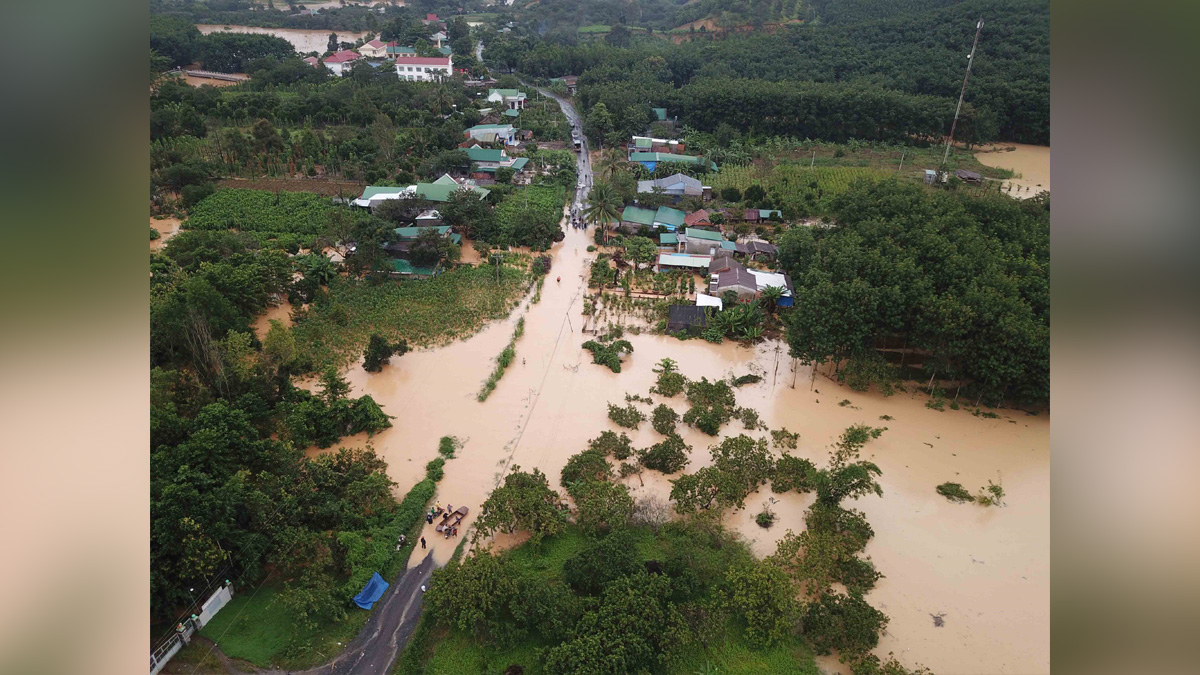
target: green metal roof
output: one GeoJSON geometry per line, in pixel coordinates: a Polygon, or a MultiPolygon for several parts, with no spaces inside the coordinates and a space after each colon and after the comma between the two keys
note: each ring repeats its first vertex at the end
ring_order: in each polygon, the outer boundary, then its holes
{"type": "Polygon", "coordinates": [[[511,167],[516,171],[522,171],[527,164],[529,159],[525,157],[521,157],[513,160],[511,167]]]}
{"type": "Polygon", "coordinates": [[[398,192],[404,189],[403,187],[395,186],[367,186],[361,196],[361,199],[369,199],[380,193],[398,192]]]}
{"type": "Polygon", "coordinates": [[[637,138],[634,142],[635,147],[642,148],[648,148],[652,147],[652,142],[650,138],[637,138]]]}
{"type": "Polygon", "coordinates": [[[660,235],[660,245],[678,245],[678,235],[674,233],[664,233],[660,235]]]}
{"type": "Polygon", "coordinates": [[[473,146],[466,151],[470,160],[476,162],[502,162],[505,158],[504,150],[499,149],[487,149],[477,146],[473,146]]]}
{"type": "Polygon", "coordinates": [[[667,110],[664,108],[652,108],[652,112],[655,114],[657,121],[665,121],[667,117],[667,110]]]}
{"type": "Polygon", "coordinates": [[[518,117],[520,115],[520,111],[516,109],[507,109],[503,114],[507,117],[514,118],[518,117]]]}
{"type": "Polygon", "coordinates": [[[734,242],[725,240],[720,242],[720,246],[722,250],[736,251],[736,245],[734,242]]]}
{"type": "Polygon", "coordinates": [[[390,55],[415,55],[416,52],[414,48],[410,46],[386,46],[386,53],[390,55]]]}
{"type": "Polygon", "coordinates": [[[489,97],[493,94],[498,93],[504,97],[518,97],[524,95],[523,92],[516,89],[489,89],[489,97]]]}
{"type": "Polygon", "coordinates": [[[759,209],[760,219],[769,219],[773,213],[780,217],[782,217],[780,210],[759,209]]]}
{"type": "MultiPolygon", "coordinates": [[[[462,187],[457,184],[419,183],[416,186],[416,192],[418,196],[431,201],[440,202],[445,202],[449,201],[450,197],[462,187]]],[[[471,190],[480,195],[481,199],[491,192],[487,190],[479,187],[472,187],[471,190]]]]}
{"type": "Polygon", "coordinates": [[[439,52],[447,56],[451,55],[452,51],[449,46],[443,46],[438,48],[439,52]]]}
{"type": "Polygon", "coordinates": [[[652,210],[634,206],[628,206],[623,210],[621,220],[627,222],[633,222],[648,226],[653,225],[656,212],[652,210]]]}
{"type": "Polygon", "coordinates": [[[393,259],[390,263],[394,271],[403,274],[407,274],[427,276],[431,276],[436,272],[436,267],[416,267],[409,261],[401,259],[393,259]]]}
{"type": "Polygon", "coordinates": [[[482,124],[471,127],[466,131],[478,131],[505,130],[511,128],[512,124],[482,124]]]}
{"type": "Polygon", "coordinates": [[[447,174],[443,174],[443,175],[433,182],[433,184],[438,185],[446,185],[457,186],[458,184],[454,179],[447,174]]]}
{"type": "MultiPolygon", "coordinates": [[[[630,156],[630,161],[639,162],[671,162],[691,164],[702,164],[704,160],[695,156],[656,152],[633,152],[630,156]]],[[[710,168],[716,169],[716,164],[710,161],[709,164],[710,168]]]]}
{"type": "Polygon", "coordinates": [[[423,229],[436,229],[439,235],[444,235],[450,230],[450,226],[424,227],[415,227],[403,227],[395,228],[395,233],[402,239],[415,239],[423,229]]]}
{"type": "Polygon", "coordinates": [[[672,208],[663,206],[659,207],[655,215],[654,222],[672,225],[677,227],[683,224],[686,214],[682,211],[672,208]]]}
{"type": "Polygon", "coordinates": [[[714,241],[724,241],[724,237],[718,232],[711,231],[694,228],[687,228],[685,232],[686,236],[690,239],[696,239],[714,241]]]}

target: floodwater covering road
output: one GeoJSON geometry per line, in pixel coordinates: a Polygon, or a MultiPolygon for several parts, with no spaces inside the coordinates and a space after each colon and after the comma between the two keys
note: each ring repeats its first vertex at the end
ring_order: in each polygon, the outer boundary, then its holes
{"type": "MultiPolygon", "coordinates": [[[[884,577],[867,598],[892,618],[876,652],[893,652],[907,666],[924,665],[944,674],[1049,673],[1049,550],[1050,468],[1048,416],[1001,409],[996,419],[974,416],[967,410],[932,411],[922,395],[857,393],[820,375],[810,384],[811,371],[788,358],[786,344],[770,340],[750,347],[729,342],[719,345],[648,334],[626,336],[634,348],[619,374],[594,364],[580,345],[591,337],[582,332],[592,238],[587,231],[567,227],[564,240],[552,248],[553,265],[537,305],[528,298],[505,320],[496,322],[469,339],[438,348],[410,352],[373,375],[356,363],[346,374],[355,395],[370,394],[394,418],[394,426],[378,434],[344,439],[344,447],[372,445],[385,461],[401,495],[424,476],[425,463],[437,456],[438,438],[451,434],[464,442],[437,487],[440,502],[471,508],[460,536],[467,537],[482,502],[513,468],[543,470],[556,488],[566,458],[586,448],[587,440],[614,426],[607,418],[607,402],[623,404],[625,393],[646,395],[656,379],[651,369],[661,358],[673,358],[690,379],[757,373],[763,380],[738,389],[738,404],[757,410],[767,425],[800,433],[799,447],[791,453],[824,465],[830,445],[848,425],[861,423],[888,428],[863,454],[882,468],[883,498],[866,497],[850,505],[864,512],[877,533],[865,550],[884,577]],[[950,503],[935,492],[935,485],[954,480],[975,491],[991,480],[1002,480],[1008,505],[996,509],[950,503]],[[479,404],[475,396],[523,316],[526,330],[515,346],[517,356],[487,401],[479,404]]],[[[766,486],[746,500],[747,508],[726,515],[725,525],[740,533],[758,556],[769,555],[787,530],[800,531],[813,495],[775,494],[766,486]],[[752,519],[767,503],[779,519],[771,529],[761,529],[752,519]]],[[[648,472],[625,479],[636,499],[655,498],[666,504],[671,477],[648,472]]],[[[680,434],[693,448],[688,472],[711,463],[707,449],[716,439],[680,424],[680,434]]],[[[444,566],[460,541],[435,535],[431,526],[425,529],[433,563],[444,566]]],[[[580,154],[577,200],[584,203],[592,176],[586,151],[580,154]]],[[[662,438],[646,424],[630,434],[636,447],[645,447],[662,438]]],[[[498,536],[482,545],[509,546],[520,539],[498,536]]],[[[571,122],[580,119],[569,103],[556,97],[571,122]]],[[[735,420],[723,430],[726,436],[744,432],[735,420]]],[[[678,397],[662,401],[683,413],[683,401],[678,397]]],[[[427,563],[413,558],[411,573],[427,563]]],[[[825,659],[821,665],[835,670],[837,661],[825,659]]]]}

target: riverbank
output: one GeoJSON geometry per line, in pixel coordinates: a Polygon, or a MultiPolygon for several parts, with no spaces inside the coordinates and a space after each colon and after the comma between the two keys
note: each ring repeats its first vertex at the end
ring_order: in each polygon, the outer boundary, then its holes
{"type": "Polygon", "coordinates": [[[357,31],[275,28],[235,25],[196,24],[197,29],[204,35],[216,32],[230,32],[274,35],[285,39],[292,44],[296,51],[302,53],[314,52],[325,53],[330,33],[336,33],[340,42],[355,42],[369,33],[365,31],[357,31]]]}
{"type": "Polygon", "coordinates": [[[982,147],[976,151],[975,156],[980,163],[989,167],[1008,169],[1014,173],[1014,178],[1004,179],[1001,190],[1015,197],[1024,198],[1034,196],[1041,192],[1050,190],[1050,147],[1010,143],[982,147]]]}

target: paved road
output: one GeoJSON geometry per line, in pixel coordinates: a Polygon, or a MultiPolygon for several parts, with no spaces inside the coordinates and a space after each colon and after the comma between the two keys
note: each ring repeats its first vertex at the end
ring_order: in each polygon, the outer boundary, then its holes
{"type": "Polygon", "coordinates": [[[371,616],[361,632],[347,647],[343,653],[327,665],[306,672],[305,675],[381,675],[389,673],[400,652],[413,634],[422,609],[422,584],[427,586],[435,565],[430,551],[418,566],[401,572],[378,603],[374,606],[371,616]]]}
{"type": "Polygon", "coordinates": [[[577,165],[577,171],[579,180],[576,193],[576,203],[582,204],[586,203],[587,195],[593,183],[593,176],[588,153],[589,149],[587,138],[582,134],[582,120],[578,113],[570,102],[545,89],[535,87],[541,94],[553,99],[557,102],[574,129],[578,130],[582,140],[582,151],[578,154],[577,165]]]}

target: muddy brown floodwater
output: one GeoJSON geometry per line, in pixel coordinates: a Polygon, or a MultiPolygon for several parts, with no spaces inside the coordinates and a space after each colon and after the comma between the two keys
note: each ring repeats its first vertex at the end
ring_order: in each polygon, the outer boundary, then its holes
{"type": "Polygon", "coordinates": [[[982,148],[975,153],[976,159],[987,166],[1012,170],[1020,177],[1003,181],[1003,188],[1006,193],[1016,197],[1024,198],[1031,197],[1042,191],[1050,191],[1050,147],[1010,143],[1006,143],[982,148]],[[1008,151],[1007,147],[1016,149],[1008,151]]]}
{"type": "Polygon", "coordinates": [[[157,239],[150,240],[150,251],[156,251],[160,250],[166,245],[167,241],[179,233],[181,224],[180,220],[176,218],[165,218],[159,219],[150,217],[150,227],[158,231],[161,236],[157,239]]]}
{"type": "Polygon", "coordinates": [[[366,36],[368,32],[318,30],[306,29],[272,28],[230,25],[196,24],[197,29],[204,35],[216,32],[231,32],[275,35],[289,41],[297,52],[305,53],[310,52],[324,53],[327,47],[328,37],[331,32],[336,32],[339,41],[354,43],[358,38],[366,36]]]}
{"type": "MultiPolygon", "coordinates": [[[[469,527],[486,497],[513,466],[542,469],[556,489],[562,465],[603,429],[617,429],[607,418],[607,402],[624,403],[625,393],[647,394],[654,381],[653,365],[665,356],[674,359],[689,379],[760,373],[763,381],[738,389],[738,404],[755,408],[772,430],[784,426],[801,434],[797,455],[824,464],[829,446],[847,426],[858,423],[889,428],[863,452],[882,469],[883,498],[865,498],[849,505],[864,511],[877,533],[865,551],[885,576],[868,599],[892,618],[877,653],[893,651],[904,664],[929,666],[939,673],[1043,673],[1049,671],[1049,551],[1050,469],[1048,417],[1001,410],[1001,419],[984,419],[963,411],[938,412],[924,407],[925,397],[900,394],[889,398],[852,391],[818,375],[811,392],[808,368],[793,370],[785,343],[768,342],[752,347],[649,335],[627,336],[635,348],[618,375],[592,363],[582,348],[582,299],[586,289],[589,233],[568,228],[565,240],[554,247],[554,262],[539,303],[530,307],[528,299],[506,320],[494,323],[470,339],[441,348],[411,352],[372,375],[357,364],[346,373],[356,395],[371,394],[394,419],[394,426],[369,440],[364,436],[344,439],[343,446],[371,444],[386,460],[400,496],[423,476],[425,463],[436,456],[439,437],[453,434],[465,443],[455,459],[448,461],[437,494],[443,504],[470,506],[469,527]],[[949,503],[935,492],[936,484],[958,481],[973,491],[998,478],[1002,479],[1008,505],[999,509],[949,503]],[[526,317],[524,336],[516,343],[516,359],[485,404],[474,398],[521,315],[526,317]],[[936,627],[930,615],[944,615],[944,627],[936,627]]],[[[800,530],[812,495],[774,495],[765,487],[747,500],[747,509],[727,515],[724,522],[741,533],[758,556],[770,555],[787,529],[800,530]],[[752,519],[769,498],[779,520],[769,531],[758,527],[752,519]]],[[[666,502],[670,478],[649,471],[626,479],[636,497],[654,496],[666,502]]],[[[682,437],[693,447],[689,472],[710,462],[707,448],[715,440],[680,424],[682,437]]],[[[459,540],[445,540],[428,527],[425,533],[438,564],[447,562],[459,540]]],[[[630,436],[642,448],[661,438],[646,423],[630,436]]],[[[686,406],[681,395],[666,402],[682,414],[686,406]]],[[[742,432],[740,421],[724,427],[726,435],[742,432]]],[[[506,537],[494,543],[507,546],[520,540],[506,537]]],[[[828,658],[821,665],[835,670],[839,664],[828,658]]]]}

